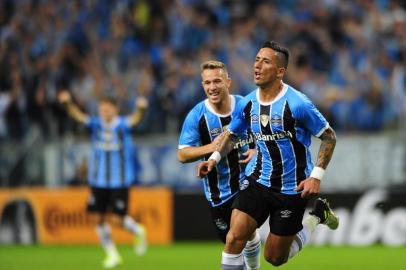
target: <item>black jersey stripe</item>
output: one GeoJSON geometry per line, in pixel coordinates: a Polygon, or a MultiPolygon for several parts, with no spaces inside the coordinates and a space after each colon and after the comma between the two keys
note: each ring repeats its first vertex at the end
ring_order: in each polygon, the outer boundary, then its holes
{"type": "MultiPolygon", "coordinates": [[[[251,180],[256,181],[260,179],[261,172],[262,166],[262,153],[259,147],[257,147],[257,157],[256,162],[254,168],[251,173],[251,174],[246,177],[251,180]]],[[[253,119],[251,118],[253,102],[251,101],[249,101],[244,109],[244,117],[247,123],[249,123],[250,128],[252,125],[251,120],[253,119]]],[[[252,146],[253,145],[250,145],[250,149],[252,146]]],[[[252,130],[252,128],[249,129],[252,130]]]]}
{"type": "Polygon", "coordinates": [[[111,181],[111,151],[104,151],[105,153],[105,178],[107,183],[110,183],[111,181]]]}
{"type": "Polygon", "coordinates": [[[283,124],[284,130],[290,132],[292,135],[291,143],[292,143],[294,153],[295,157],[296,167],[296,180],[297,186],[302,180],[306,179],[306,174],[305,172],[307,165],[306,147],[302,143],[297,140],[295,126],[297,121],[293,118],[291,110],[287,101],[285,104],[283,116],[283,124]]]}
{"type": "MultiPolygon", "coordinates": [[[[269,181],[272,189],[279,191],[281,190],[282,184],[283,166],[281,153],[278,145],[276,141],[265,141],[265,144],[269,153],[272,163],[272,170],[269,181]]],[[[263,106],[265,105],[260,105],[260,109],[259,124],[261,128],[261,133],[266,135],[267,134],[272,134],[271,123],[270,121],[271,117],[271,105],[263,106]],[[267,119],[265,121],[261,121],[261,118],[267,119]],[[266,124],[264,127],[263,123],[266,124]]]]}
{"type": "Polygon", "coordinates": [[[125,182],[126,177],[125,162],[124,143],[124,131],[121,129],[120,129],[118,134],[119,138],[119,146],[120,144],[119,157],[120,175],[120,179],[122,186],[125,182]]]}
{"type": "MultiPolygon", "coordinates": [[[[218,180],[219,182],[217,170],[218,169],[214,168],[213,169],[207,176],[211,197],[212,203],[217,204],[221,202],[220,195],[220,191],[218,187],[218,180]]],[[[201,136],[201,139],[202,145],[206,145],[211,143],[211,138],[206,119],[203,115],[199,121],[199,132],[201,136]]],[[[209,154],[205,156],[205,160],[209,160],[210,154],[209,154]]]]}
{"type": "Polygon", "coordinates": [[[92,173],[94,181],[98,182],[99,165],[101,159],[100,156],[101,155],[100,151],[96,151],[94,152],[93,171],[92,173]]]}
{"type": "Polygon", "coordinates": [[[248,174],[248,179],[255,181],[258,181],[260,178],[262,166],[262,153],[259,147],[257,150],[257,157],[255,165],[253,170],[249,176],[248,174]]]}
{"type": "MultiPolygon", "coordinates": [[[[244,118],[245,118],[247,123],[251,124],[251,116],[252,106],[253,104],[251,100],[244,109],[244,118]]],[[[252,130],[251,128],[248,128],[247,133],[248,138],[253,137],[252,130]]],[[[251,149],[255,149],[255,140],[251,140],[253,141],[249,143],[249,148],[251,149]]],[[[250,125],[249,125],[250,127],[252,126],[250,125]]]]}
{"type": "MultiPolygon", "coordinates": [[[[238,160],[239,162],[239,154],[238,149],[233,149],[227,156],[228,167],[229,167],[230,178],[229,182],[232,194],[233,194],[239,190],[239,181],[241,169],[238,160]]],[[[220,117],[220,121],[222,126],[223,127],[227,125],[231,122],[231,116],[227,116],[229,117],[220,117]]]]}
{"type": "Polygon", "coordinates": [[[253,104],[251,100],[249,103],[247,103],[246,107],[244,109],[244,117],[247,123],[251,123],[251,113],[253,104]]]}

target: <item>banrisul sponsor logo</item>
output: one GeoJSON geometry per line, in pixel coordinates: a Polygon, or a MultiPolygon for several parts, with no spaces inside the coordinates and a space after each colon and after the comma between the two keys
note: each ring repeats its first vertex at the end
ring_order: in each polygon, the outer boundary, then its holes
{"type": "Polygon", "coordinates": [[[289,131],[281,131],[283,132],[272,133],[270,134],[254,133],[255,139],[259,141],[273,141],[287,138],[291,138],[293,137],[291,132],[289,131]]]}
{"type": "Polygon", "coordinates": [[[243,147],[249,144],[254,142],[254,137],[251,133],[246,139],[242,139],[240,138],[237,142],[234,147],[234,149],[238,149],[243,147]]]}

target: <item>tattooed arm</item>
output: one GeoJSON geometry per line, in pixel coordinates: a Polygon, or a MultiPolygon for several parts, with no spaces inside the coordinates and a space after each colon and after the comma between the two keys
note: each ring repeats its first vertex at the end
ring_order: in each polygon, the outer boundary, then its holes
{"type": "Polygon", "coordinates": [[[333,153],[336,143],[336,136],[334,131],[330,126],[325,132],[324,131],[320,137],[321,141],[322,140],[319,151],[316,166],[321,168],[326,169],[332,157],[333,153]]]}
{"type": "MultiPolygon", "coordinates": [[[[325,130],[319,138],[322,140],[319,150],[316,165],[316,167],[319,167],[323,169],[326,169],[332,157],[336,142],[336,136],[334,130],[330,127],[326,130],[325,130]]],[[[311,196],[316,195],[320,192],[320,179],[311,176],[304,180],[297,186],[296,191],[302,191],[302,198],[311,196]]]]}
{"type": "MultiPolygon", "coordinates": [[[[218,144],[218,146],[215,152],[216,152],[222,157],[226,156],[234,147],[236,143],[238,140],[238,136],[234,135],[227,130],[221,134],[221,138],[218,144]]],[[[217,162],[215,159],[210,159],[208,160],[200,163],[198,166],[197,176],[202,178],[204,177],[216,166],[217,162]]]]}
{"type": "Polygon", "coordinates": [[[218,148],[215,150],[218,151],[220,153],[221,157],[223,157],[227,155],[228,153],[232,151],[238,140],[238,136],[234,135],[236,134],[229,133],[231,132],[227,130],[222,133],[222,139],[219,143],[218,148]]]}

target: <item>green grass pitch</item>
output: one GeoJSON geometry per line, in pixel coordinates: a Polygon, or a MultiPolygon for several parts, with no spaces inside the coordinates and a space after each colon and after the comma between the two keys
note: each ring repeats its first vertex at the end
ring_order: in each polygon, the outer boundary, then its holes
{"type": "MultiPolygon", "coordinates": [[[[369,247],[307,247],[298,255],[286,264],[277,268],[284,270],[298,269],[303,270],[358,270],[362,269],[371,270],[405,270],[406,247],[394,248],[379,246],[369,247]]],[[[104,254],[99,246],[9,246],[0,246],[0,270],[20,270],[24,269],[34,270],[51,269],[66,270],[70,269],[74,270],[101,269],[101,261],[104,254]]],[[[183,243],[177,243],[170,246],[152,246],[144,257],[138,257],[134,255],[130,246],[119,246],[119,250],[124,260],[124,264],[115,269],[122,270],[191,270],[203,270],[220,269],[220,257],[222,244],[214,242],[187,242],[183,243]]],[[[276,268],[262,260],[261,269],[271,269],[276,268]]]]}

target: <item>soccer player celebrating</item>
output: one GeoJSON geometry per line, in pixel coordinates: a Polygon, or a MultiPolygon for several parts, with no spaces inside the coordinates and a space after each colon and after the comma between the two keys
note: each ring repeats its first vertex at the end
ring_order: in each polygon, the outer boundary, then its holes
{"type": "MultiPolygon", "coordinates": [[[[197,104],[189,113],[184,121],[179,140],[178,158],[182,163],[195,161],[201,159],[207,159],[216,149],[222,132],[230,122],[232,118],[232,114],[236,105],[243,97],[235,95],[230,95],[229,90],[231,83],[226,67],[223,63],[216,61],[207,61],[201,64],[201,69],[202,85],[207,97],[205,100],[197,104]]],[[[206,175],[203,181],[205,194],[210,206],[213,224],[214,224],[221,240],[225,243],[227,233],[230,227],[231,211],[231,205],[239,189],[240,183],[244,176],[244,169],[245,165],[255,154],[255,150],[248,147],[250,138],[247,135],[247,131],[244,131],[242,137],[237,146],[220,160],[210,173],[206,175]]],[[[247,239],[247,244],[244,243],[244,257],[247,269],[259,269],[260,240],[259,235],[254,229],[247,239]]]]}
{"type": "Polygon", "coordinates": [[[288,50],[275,42],[266,42],[257,54],[254,65],[254,81],[259,88],[248,95],[239,103],[228,129],[222,135],[217,149],[208,160],[199,164],[198,174],[201,178],[212,173],[218,163],[232,148],[240,133],[250,127],[256,140],[257,155],[247,164],[246,177],[249,183],[238,195],[234,201],[230,229],[227,235],[222,258],[222,270],[244,270],[242,251],[247,241],[254,231],[264,223],[269,216],[270,231],[267,238],[264,250],[265,259],[275,266],[281,265],[300,251],[308,241],[317,224],[325,224],[331,229],[338,228],[338,218],[331,210],[326,200],[317,199],[310,215],[302,221],[308,197],[319,194],[321,181],[325,170],[332,156],[336,141],[335,133],[328,123],[307,97],[282,81],[287,69],[289,56],[288,50]],[[313,167],[309,150],[312,135],[322,139],[316,165],[313,167]]]}
{"type": "Polygon", "coordinates": [[[99,103],[99,117],[91,117],[82,112],[72,101],[68,91],[61,91],[58,97],[59,101],[66,106],[68,113],[72,118],[88,127],[90,131],[92,140],[92,151],[89,164],[88,181],[91,188],[91,194],[88,204],[88,211],[95,214],[97,225],[97,233],[107,256],[103,262],[104,268],[112,268],[122,263],[122,259],[111,237],[111,231],[106,221],[106,214],[108,210],[112,210],[114,222],[134,234],[134,249],[137,255],[143,255],[147,248],[146,232],[144,226],[136,222],[127,214],[128,206],[128,194],[130,185],[132,184],[135,176],[134,168],[132,164],[133,156],[133,151],[131,133],[131,128],[139,123],[148,104],[146,98],[139,98],[137,101],[137,110],[132,114],[127,117],[118,116],[118,109],[115,100],[111,98],[102,98],[99,103]]]}

